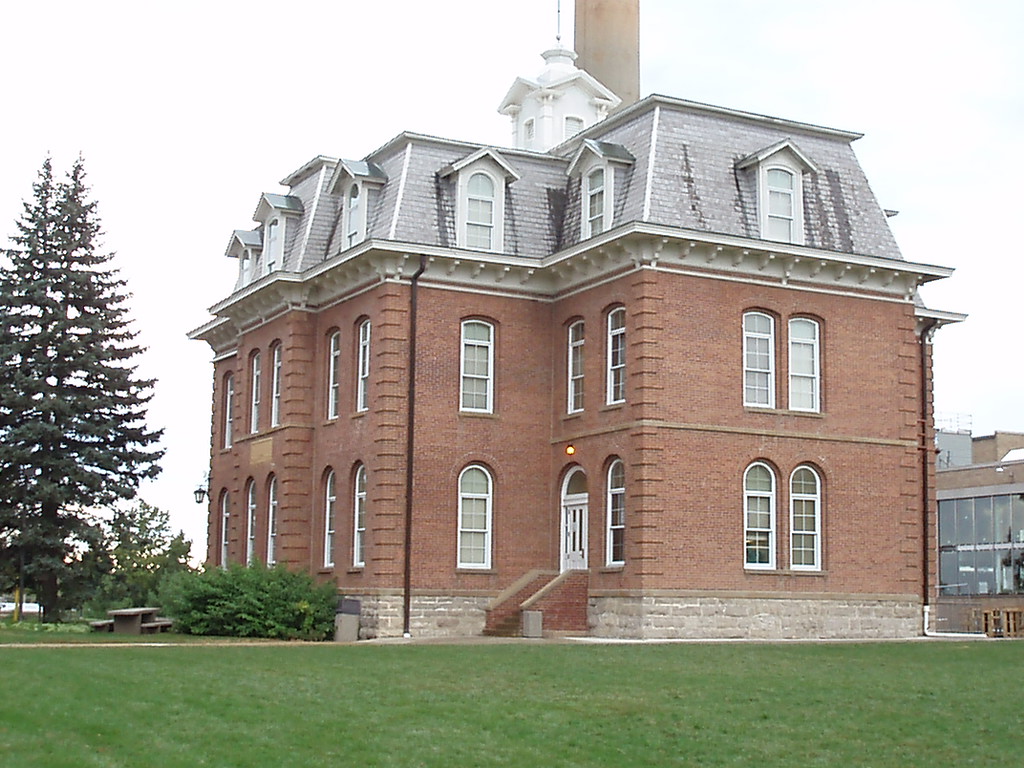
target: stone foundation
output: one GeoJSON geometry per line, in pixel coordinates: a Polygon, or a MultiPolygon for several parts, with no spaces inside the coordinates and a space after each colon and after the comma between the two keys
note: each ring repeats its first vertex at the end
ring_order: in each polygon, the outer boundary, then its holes
{"type": "MultiPolygon", "coordinates": [[[[413,595],[410,604],[410,632],[415,637],[473,636],[482,634],[486,616],[485,610],[492,598],[475,596],[441,595],[413,595]]],[[[401,594],[345,595],[361,601],[360,626],[360,639],[370,639],[380,637],[400,637],[403,633],[403,602],[401,594]]]]}
{"type": "Polygon", "coordinates": [[[917,637],[922,634],[922,603],[911,598],[807,598],[787,596],[782,598],[705,596],[609,596],[589,598],[590,635],[596,637],[650,639],[804,639],[837,638],[860,639],[917,637]]]}

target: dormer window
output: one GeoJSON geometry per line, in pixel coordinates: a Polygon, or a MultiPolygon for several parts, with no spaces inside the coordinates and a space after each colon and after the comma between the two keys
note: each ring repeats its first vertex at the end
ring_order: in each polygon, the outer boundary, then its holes
{"type": "Polygon", "coordinates": [[[485,250],[492,250],[494,229],[494,208],[495,186],[493,180],[487,175],[481,172],[476,172],[470,177],[467,187],[467,208],[466,241],[467,247],[485,250]]]}
{"type": "Polygon", "coordinates": [[[771,168],[766,173],[767,204],[766,239],[788,242],[795,242],[795,175],[787,169],[771,168]]]}
{"type": "Polygon", "coordinates": [[[387,181],[387,176],[379,166],[367,161],[341,160],[328,186],[330,193],[340,198],[336,235],[338,239],[332,239],[332,249],[346,250],[355,246],[364,241],[368,236],[368,220],[370,207],[379,196],[379,190],[387,181]]]}
{"type": "Polygon", "coordinates": [[[580,239],[585,240],[605,232],[614,226],[613,219],[616,169],[630,166],[636,159],[621,145],[584,138],[568,170],[570,176],[580,175],[580,239]]]}
{"type": "Polygon", "coordinates": [[[459,247],[483,251],[501,252],[504,248],[504,214],[507,185],[519,179],[519,175],[498,152],[490,148],[483,148],[441,170],[441,178],[456,176],[456,239],[459,247]]]}
{"type": "Polygon", "coordinates": [[[283,240],[281,236],[281,229],[279,220],[275,218],[270,221],[267,226],[266,242],[264,264],[264,273],[268,274],[276,270],[279,266],[283,250],[283,240]]]}
{"type": "Polygon", "coordinates": [[[365,208],[363,204],[361,191],[359,183],[353,183],[349,188],[345,200],[345,240],[346,248],[351,247],[365,238],[365,208]]]}
{"type": "Polygon", "coordinates": [[[786,139],[748,156],[736,164],[739,170],[756,169],[757,177],[757,205],[760,234],[763,239],[786,243],[803,244],[805,239],[803,215],[803,179],[805,173],[816,171],[815,165],[791,140],[786,139]]]}
{"type": "Polygon", "coordinates": [[[586,178],[584,236],[586,238],[599,234],[606,229],[605,222],[605,168],[597,168],[589,173],[586,178]]]}

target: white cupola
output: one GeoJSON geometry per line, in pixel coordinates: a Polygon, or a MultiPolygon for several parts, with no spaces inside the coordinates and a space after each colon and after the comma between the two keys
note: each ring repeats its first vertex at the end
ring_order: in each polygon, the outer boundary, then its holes
{"type": "Polygon", "coordinates": [[[559,45],[542,53],[546,65],[536,80],[517,78],[499,106],[498,112],[510,116],[513,124],[513,143],[514,147],[544,152],[559,144],[584,129],[604,119],[622,100],[589,74],[575,66],[576,53],[559,45]]]}

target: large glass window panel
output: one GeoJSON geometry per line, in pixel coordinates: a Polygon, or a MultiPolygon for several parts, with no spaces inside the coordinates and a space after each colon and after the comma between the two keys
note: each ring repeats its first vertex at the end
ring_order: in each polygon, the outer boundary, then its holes
{"type": "Polygon", "coordinates": [[[960,499],[956,501],[957,519],[957,544],[975,544],[974,514],[974,499],[960,499]]]}
{"type": "Polygon", "coordinates": [[[1012,514],[1013,542],[1020,543],[1024,544],[1024,494],[1015,494],[1011,496],[1012,514]]]}
{"type": "Polygon", "coordinates": [[[981,544],[988,544],[993,542],[993,526],[992,503],[991,497],[979,497],[974,500],[975,538],[975,542],[981,544]]]}
{"type": "Polygon", "coordinates": [[[993,496],[994,542],[1006,543],[1011,542],[1013,538],[1012,529],[1012,509],[1010,496],[1006,495],[993,496]]]}
{"type": "Polygon", "coordinates": [[[955,502],[952,500],[943,500],[938,503],[939,517],[938,524],[939,528],[938,530],[940,546],[950,546],[956,544],[956,515],[955,502]]]}

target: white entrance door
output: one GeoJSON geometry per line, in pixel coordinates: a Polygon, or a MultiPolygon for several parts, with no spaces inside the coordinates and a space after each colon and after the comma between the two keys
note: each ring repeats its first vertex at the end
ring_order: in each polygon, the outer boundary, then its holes
{"type": "Polygon", "coordinates": [[[586,494],[564,496],[562,508],[562,546],[561,571],[587,568],[587,534],[588,498],[586,494]]]}

